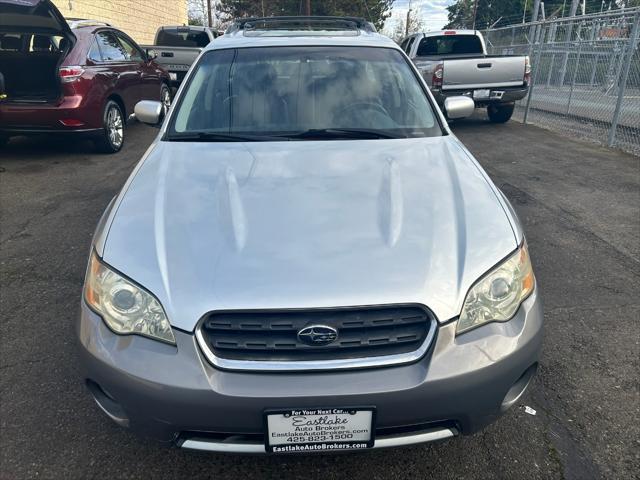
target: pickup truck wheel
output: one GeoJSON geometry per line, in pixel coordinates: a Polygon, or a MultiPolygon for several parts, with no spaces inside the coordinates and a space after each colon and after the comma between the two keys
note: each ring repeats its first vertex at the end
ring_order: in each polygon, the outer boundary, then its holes
{"type": "Polygon", "coordinates": [[[487,110],[488,116],[491,122],[496,123],[505,123],[510,120],[514,111],[515,104],[507,104],[503,105],[488,105],[487,110]]]}
{"type": "Polygon", "coordinates": [[[103,129],[95,143],[98,150],[104,153],[116,153],[122,148],[124,141],[124,117],[118,104],[110,99],[105,106],[103,113],[103,129]]]}

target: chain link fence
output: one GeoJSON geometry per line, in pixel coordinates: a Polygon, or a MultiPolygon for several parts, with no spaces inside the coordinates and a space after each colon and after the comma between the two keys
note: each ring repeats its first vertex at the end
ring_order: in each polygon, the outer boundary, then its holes
{"type": "Polygon", "coordinates": [[[566,133],[575,137],[584,138],[640,155],[640,8],[522,24],[483,31],[489,54],[523,54],[531,56],[532,77],[529,95],[517,103],[514,118],[566,133]]]}

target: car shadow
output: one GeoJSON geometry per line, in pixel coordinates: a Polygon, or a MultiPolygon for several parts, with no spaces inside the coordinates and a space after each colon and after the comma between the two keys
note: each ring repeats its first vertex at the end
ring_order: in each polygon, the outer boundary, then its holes
{"type": "Polygon", "coordinates": [[[4,161],[10,158],[16,160],[31,157],[48,156],[67,153],[95,153],[95,147],[91,139],[57,135],[37,135],[35,136],[20,136],[12,137],[4,146],[0,147],[0,159],[4,161]]]}
{"type": "Polygon", "coordinates": [[[12,166],[18,166],[22,167],[26,164],[33,165],[40,162],[44,165],[63,163],[61,164],[70,164],[80,162],[125,159],[135,158],[139,159],[157,134],[158,130],[152,127],[132,121],[126,128],[125,143],[121,151],[114,154],[110,154],[98,152],[91,138],[77,136],[49,134],[12,137],[6,145],[0,147],[0,168],[12,166]]]}

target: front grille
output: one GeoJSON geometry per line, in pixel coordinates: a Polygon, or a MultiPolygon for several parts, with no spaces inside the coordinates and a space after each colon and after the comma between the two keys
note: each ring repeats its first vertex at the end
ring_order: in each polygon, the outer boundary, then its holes
{"type": "Polygon", "coordinates": [[[205,317],[200,325],[201,340],[217,358],[244,361],[267,361],[284,362],[353,359],[402,354],[416,351],[421,347],[435,326],[430,313],[423,306],[393,306],[300,310],[228,312],[212,312],[205,317]],[[311,345],[298,338],[298,331],[314,325],[327,326],[337,330],[337,339],[325,345],[311,345]]]}

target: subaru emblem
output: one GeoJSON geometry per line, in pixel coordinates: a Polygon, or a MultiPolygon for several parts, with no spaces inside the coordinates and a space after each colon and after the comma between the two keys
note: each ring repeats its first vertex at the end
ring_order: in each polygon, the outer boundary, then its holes
{"type": "Polygon", "coordinates": [[[313,346],[323,346],[333,342],[338,338],[338,333],[335,328],[325,325],[310,325],[298,331],[297,336],[299,341],[305,344],[313,346]]]}

